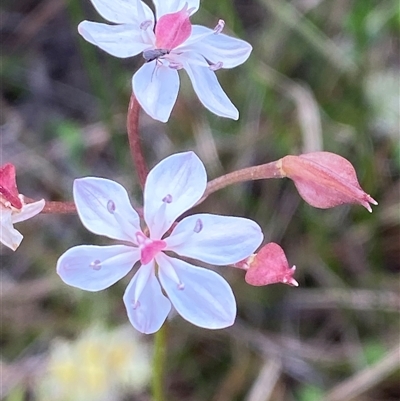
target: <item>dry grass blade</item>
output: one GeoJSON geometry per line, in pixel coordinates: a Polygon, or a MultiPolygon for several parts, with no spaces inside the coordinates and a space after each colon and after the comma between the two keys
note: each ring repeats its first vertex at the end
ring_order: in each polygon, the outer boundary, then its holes
{"type": "Polygon", "coordinates": [[[364,369],[338,385],[331,390],[324,398],[325,401],[339,401],[348,400],[350,401],[366,392],[370,390],[400,368],[400,347],[398,344],[388,352],[385,357],[375,364],[364,369]]]}
{"type": "Polygon", "coordinates": [[[281,372],[281,363],[279,359],[272,358],[266,361],[265,362],[261,370],[248,395],[244,401],[265,401],[272,400],[271,396],[273,392],[275,386],[280,376],[281,372]]]}

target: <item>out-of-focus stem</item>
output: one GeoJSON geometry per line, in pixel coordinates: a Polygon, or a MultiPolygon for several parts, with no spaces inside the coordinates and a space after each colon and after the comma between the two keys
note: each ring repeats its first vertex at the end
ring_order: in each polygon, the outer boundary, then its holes
{"type": "Polygon", "coordinates": [[[140,142],[139,129],[139,118],[140,106],[136,98],[132,92],[129,104],[128,112],[127,117],[127,128],[130,150],[133,161],[136,168],[140,184],[143,189],[145,182],[148,173],[148,169],[144,158],[140,142]]]}
{"type": "Polygon", "coordinates": [[[198,203],[198,204],[202,202],[211,194],[230,185],[242,182],[250,181],[254,180],[276,178],[281,178],[286,177],[284,173],[281,169],[281,158],[280,160],[257,166],[254,166],[235,171],[222,176],[208,182],[206,190],[203,196],[198,203]]]}
{"type": "MultiPolygon", "coordinates": [[[[77,210],[74,202],[47,201],[46,199],[45,204],[45,205],[41,213],[48,214],[76,214],[77,210]]],[[[24,202],[27,204],[32,203],[37,201],[37,200],[29,198],[25,196],[24,197],[24,202]]]]}
{"type": "Polygon", "coordinates": [[[76,207],[74,202],[62,202],[50,201],[46,201],[43,209],[41,213],[50,214],[76,214],[77,212],[76,207]]]}
{"type": "Polygon", "coordinates": [[[166,349],[166,339],[167,323],[163,323],[165,324],[155,333],[154,338],[154,349],[153,364],[152,389],[153,401],[165,401],[164,390],[164,377],[165,371],[166,349]]]}

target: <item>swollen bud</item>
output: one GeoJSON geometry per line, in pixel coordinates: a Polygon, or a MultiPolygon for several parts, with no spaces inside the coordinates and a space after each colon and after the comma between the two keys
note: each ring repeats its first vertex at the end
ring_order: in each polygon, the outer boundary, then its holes
{"type": "Polygon", "coordinates": [[[283,283],[292,286],[298,286],[297,282],[293,277],[296,267],[294,266],[290,269],[287,259],[283,250],[277,243],[268,243],[262,247],[258,253],[254,254],[245,260],[236,264],[235,266],[247,270],[245,277],[245,281],[249,284],[255,286],[261,286],[278,283],[283,283]]]}
{"type": "Polygon", "coordinates": [[[328,152],[315,152],[296,156],[286,156],[280,160],[281,164],[280,168],[283,175],[293,180],[300,195],[307,203],[314,207],[325,209],[344,204],[359,204],[363,206],[370,212],[372,212],[370,204],[377,205],[378,203],[369,195],[363,191],[358,181],[355,170],[350,162],[341,156],[328,152]]]}

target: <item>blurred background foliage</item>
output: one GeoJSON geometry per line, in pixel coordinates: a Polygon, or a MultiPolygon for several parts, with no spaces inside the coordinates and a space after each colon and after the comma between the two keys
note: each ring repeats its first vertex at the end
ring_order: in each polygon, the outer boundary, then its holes
{"type": "MultiPolygon", "coordinates": [[[[241,113],[238,122],[214,116],[200,105],[184,71],[179,97],[168,124],[159,123],[141,114],[141,135],[150,167],[172,152],[193,149],[205,163],[210,179],[232,170],[277,159],[284,156],[325,149],[346,157],[355,167],[362,187],[380,203],[371,215],[360,206],[344,206],[325,211],[312,208],[300,199],[292,182],[285,180],[255,182],[227,188],[211,196],[197,210],[250,217],[262,226],[266,239],[283,245],[291,264],[296,264],[299,289],[279,285],[257,288],[246,285],[242,272],[227,267],[218,270],[232,284],[238,303],[238,319],[234,327],[217,332],[196,328],[176,316],[168,327],[168,362],[166,376],[167,400],[256,401],[387,401],[400,399],[399,310],[400,233],[399,192],[400,151],[399,142],[399,47],[400,13],[398,0],[203,0],[192,22],[213,28],[220,17],[226,21],[225,32],[248,40],[255,48],[248,62],[233,70],[219,70],[219,81],[241,113]]],[[[121,182],[131,194],[134,206],[141,206],[141,193],[128,151],[125,123],[132,74],[144,60],[139,56],[124,60],[115,59],[82,40],[75,27],[83,19],[102,21],[88,0],[2,0],[1,13],[1,164],[12,162],[17,166],[19,191],[36,199],[71,200],[72,179],[86,175],[102,176],[121,182]]],[[[1,293],[2,397],[8,401],[61,399],[40,392],[59,345],[70,341],[82,344],[81,335],[101,323],[104,337],[127,322],[122,297],[128,278],[101,293],[88,293],[65,286],[55,273],[56,258],[69,247],[84,243],[110,243],[85,231],[77,216],[42,215],[18,226],[25,237],[17,253],[1,247],[2,289],[1,293]]],[[[123,387],[107,399],[111,400],[150,400],[146,387],[123,387]]],[[[113,369],[95,385],[117,384],[121,370],[113,369]]],[[[71,399],[77,399],[84,383],[71,381],[71,399]]],[[[152,336],[139,339],[131,336],[138,348],[151,346],[152,336]]],[[[89,358],[82,352],[81,365],[89,358]]]]}

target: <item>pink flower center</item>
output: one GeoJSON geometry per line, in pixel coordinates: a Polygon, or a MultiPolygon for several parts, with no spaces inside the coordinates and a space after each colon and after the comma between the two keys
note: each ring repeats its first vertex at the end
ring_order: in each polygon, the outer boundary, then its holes
{"type": "Polygon", "coordinates": [[[157,22],[155,29],[156,43],[156,49],[164,49],[170,51],[184,42],[189,38],[192,28],[191,23],[189,18],[191,10],[188,10],[187,2],[183,9],[175,13],[162,15],[157,22]]]}
{"type": "Polygon", "coordinates": [[[164,240],[153,240],[147,237],[141,232],[136,232],[136,238],[139,248],[141,251],[141,264],[148,264],[156,255],[159,252],[166,248],[167,244],[164,240]]]}

